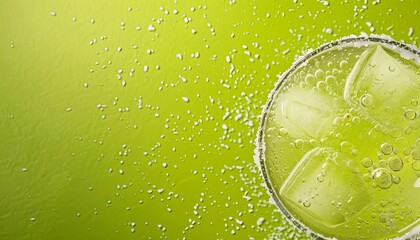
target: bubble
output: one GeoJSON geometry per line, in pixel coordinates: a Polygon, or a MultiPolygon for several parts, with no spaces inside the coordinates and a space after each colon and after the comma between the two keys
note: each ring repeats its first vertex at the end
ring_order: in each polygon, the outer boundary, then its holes
{"type": "Polygon", "coordinates": [[[297,139],[296,141],[295,139],[294,145],[295,143],[295,147],[299,149],[303,148],[304,144],[304,141],[301,139],[297,139]]]}
{"type": "Polygon", "coordinates": [[[325,74],[323,70],[319,69],[315,71],[315,76],[316,78],[321,80],[325,79],[325,74]]]}
{"type": "Polygon", "coordinates": [[[362,164],[365,168],[371,167],[373,164],[372,160],[369,158],[365,158],[361,160],[362,164]]]}
{"type": "Polygon", "coordinates": [[[404,133],[408,135],[410,135],[413,131],[414,130],[410,127],[409,127],[405,129],[404,133]]]}
{"type": "Polygon", "coordinates": [[[412,165],[412,168],[416,171],[420,171],[420,161],[414,161],[412,165]]]}
{"type": "Polygon", "coordinates": [[[354,173],[359,173],[360,171],[360,169],[358,165],[355,161],[351,160],[350,159],[347,163],[347,167],[354,173]]]}
{"type": "Polygon", "coordinates": [[[345,60],[344,60],[340,62],[340,68],[342,69],[347,68],[348,64],[349,63],[345,60]]]}
{"type": "Polygon", "coordinates": [[[317,176],[317,180],[320,182],[323,182],[324,180],[324,176],[321,174],[317,176]]]}
{"type": "Polygon", "coordinates": [[[388,164],[388,162],[384,160],[380,160],[379,162],[379,166],[383,168],[385,168],[388,164]]]}
{"type": "Polygon", "coordinates": [[[285,128],[280,128],[279,131],[280,136],[286,136],[287,134],[287,129],[285,128]]]}
{"type": "Polygon", "coordinates": [[[319,145],[318,141],[314,139],[311,139],[309,142],[310,146],[314,147],[318,147],[319,145]]]}
{"type": "Polygon", "coordinates": [[[372,178],[371,175],[366,173],[367,174],[364,174],[362,178],[365,182],[369,182],[372,178]]]}
{"type": "Polygon", "coordinates": [[[396,171],[400,171],[403,167],[403,163],[402,159],[398,156],[391,156],[388,161],[388,165],[391,170],[396,171]]]}
{"type": "Polygon", "coordinates": [[[404,155],[407,156],[410,154],[410,149],[409,148],[405,148],[403,151],[404,155]]]}
{"type": "Polygon", "coordinates": [[[325,81],[320,81],[317,83],[317,87],[320,89],[325,89],[326,88],[326,84],[325,81]]]}
{"type": "Polygon", "coordinates": [[[414,160],[420,160],[420,150],[418,149],[414,149],[412,152],[412,156],[414,160]]]}
{"type": "Polygon", "coordinates": [[[390,133],[392,137],[397,138],[402,136],[402,131],[398,129],[391,129],[390,133]]]}
{"type": "Polygon", "coordinates": [[[374,182],[379,188],[383,189],[387,189],[391,187],[393,182],[391,173],[387,169],[383,168],[377,168],[372,174],[374,181],[374,182]]]}
{"type": "Polygon", "coordinates": [[[353,117],[352,120],[353,123],[357,125],[358,124],[360,123],[360,118],[358,117],[353,117]]]}
{"type": "Polygon", "coordinates": [[[360,102],[362,106],[368,108],[372,106],[374,102],[374,100],[373,96],[367,93],[365,94],[363,94],[360,99],[360,102]]]}
{"type": "Polygon", "coordinates": [[[405,118],[408,120],[414,120],[416,117],[416,112],[410,109],[408,109],[404,114],[405,118]]]}
{"type": "Polygon", "coordinates": [[[401,178],[397,176],[393,176],[392,181],[393,179],[393,183],[398,184],[401,182],[401,178]]]}
{"type": "Polygon", "coordinates": [[[382,212],[379,216],[380,221],[384,223],[387,221],[387,215],[383,213],[382,212]]]}
{"type": "Polygon", "coordinates": [[[326,80],[326,83],[330,85],[336,82],[336,78],[334,76],[330,75],[328,77],[327,75],[325,82],[326,80]]]}
{"type": "Polygon", "coordinates": [[[310,85],[315,83],[315,76],[311,74],[307,74],[305,78],[305,82],[310,85]]]}
{"type": "Polygon", "coordinates": [[[392,66],[388,67],[388,68],[390,72],[394,72],[395,71],[395,67],[392,66]]]}
{"type": "Polygon", "coordinates": [[[308,201],[307,199],[303,202],[303,206],[309,208],[311,205],[310,201],[308,201]]]}
{"type": "Polygon", "coordinates": [[[382,153],[386,155],[390,155],[393,151],[393,148],[391,144],[387,143],[383,143],[380,148],[382,153]]]}
{"type": "Polygon", "coordinates": [[[353,144],[350,143],[346,141],[343,141],[340,145],[340,147],[343,152],[348,153],[352,152],[353,148],[354,148],[353,144]]]}

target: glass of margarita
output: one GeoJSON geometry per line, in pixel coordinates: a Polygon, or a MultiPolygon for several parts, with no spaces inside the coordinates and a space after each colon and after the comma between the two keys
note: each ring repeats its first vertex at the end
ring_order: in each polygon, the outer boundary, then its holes
{"type": "Polygon", "coordinates": [[[384,36],[362,36],[345,38],[322,46],[297,60],[291,68],[283,74],[272,92],[264,109],[257,142],[258,158],[268,189],[280,210],[293,224],[313,237],[323,239],[370,239],[415,238],[419,236],[420,213],[420,52],[414,46],[404,45],[384,36]]]}

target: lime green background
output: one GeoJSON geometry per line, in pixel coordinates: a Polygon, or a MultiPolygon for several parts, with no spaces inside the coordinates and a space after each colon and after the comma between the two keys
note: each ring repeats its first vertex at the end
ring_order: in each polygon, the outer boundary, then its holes
{"type": "Polygon", "coordinates": [[[417,1],[329,1],[268,1],[223,0],[201,1],[153,1],[147,0],[125,1],[46,1],[2,0],[0,4],[0,179],[0,239],[183,239],[260,239],[267,238],[304,239],[304,234],[298,232],[284,220],[275,206],[271,205],[253,157],[254,145],[261,109],[279,74],[291,65],[295,57],[328,41],[352,34],[370,33],[390,35],[397,40],[416,45],[420,35],[418,5],[417,1]],[[153,24],[155,31],[147,30],[153,24]]]}

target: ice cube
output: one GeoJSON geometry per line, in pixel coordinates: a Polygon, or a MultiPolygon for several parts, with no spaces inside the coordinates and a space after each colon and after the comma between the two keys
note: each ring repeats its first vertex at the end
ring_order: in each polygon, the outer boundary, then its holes
{"type": "Polygon", "coordinates": [[[320,138],[325,134],[332,122],[332,111],[335,106],[333,101],[328,96],[318,92],[315,92],[309,89],[294,88],[278,98],[276,106],[274,110],[276,117],[276,121],[280,123],[288,132],[292,137],[299,138],[320,138]]]}
{"type": "Polygon", "coordinates": [[[403,58],[397,53],[385,48],[380,45],[376,45],[363,53],[353,68],[346,81],[344,93],[344,98],[351,103],[361,106],[362,111],[370,117],[383,124],[389,127],[402,128],[409,122],[404,116],[406,109],[410,107],[410,103],[415,100],[420,96],[420,81],[419,66],[409,60],[403,58]]]}
{"type": "Polygon", "coordinates": [[[316,148],[308,152],[295,167],[281,187],[280,192],[280,196],[287,201],[286,206],[290,206],[297,211],[302,213],[307,221],[316,222],[327,227],[334,227],[345,223],[353,218],[356,214],[360,212],[371,203],[371,197],[367,191],[366,186],[360,175],[347,167],[350,160],[343,155],[336,152],[331,148],[326,148],[316,148]]]}

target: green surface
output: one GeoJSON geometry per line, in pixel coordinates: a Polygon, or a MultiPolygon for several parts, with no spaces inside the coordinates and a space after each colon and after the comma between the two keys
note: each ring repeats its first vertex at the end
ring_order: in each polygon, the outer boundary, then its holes
{"type": "Polygon", "coordinates": [[[269,199],[253,159],[254,145],[261,109],[279,74],[288,68],[296,56],[327,41],[351,34],[366,32],[385,33],[400,41],[416,44],[420,35],[418,5],[416,1],[327,1],[181,1],[80,1],[45,1],[1,0],[0,7],[0,161],[2,166],[0,173],[0,239],[183,239],[261,239],[266,238],[305,239],[282,218],[275,206],[269,205],[269,199]]]}

